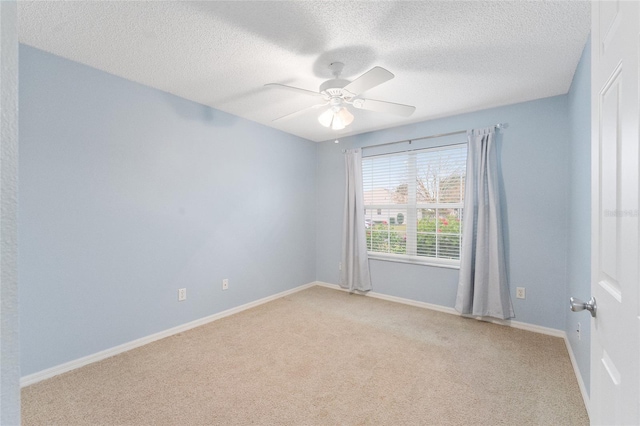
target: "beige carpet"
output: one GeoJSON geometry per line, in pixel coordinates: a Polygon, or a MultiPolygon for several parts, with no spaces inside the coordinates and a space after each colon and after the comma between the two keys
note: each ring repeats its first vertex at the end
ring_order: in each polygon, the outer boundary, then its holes
{"type": "Polygon", "coordinates": [[[22,392],[23,425],[64,425],[87,424],[122,425],[411,425],[426,424],[449,425],[539,425],[588,424],[588,419],[563,340],[543,335],[319,287],[312,288],[27,387],[22,392]]]}

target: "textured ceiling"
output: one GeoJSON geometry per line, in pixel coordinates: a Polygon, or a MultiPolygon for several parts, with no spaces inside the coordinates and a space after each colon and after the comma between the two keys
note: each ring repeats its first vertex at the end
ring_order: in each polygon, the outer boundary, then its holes
{"type": "Polygon", "coordinates": [[[21,42],[128,79],[315,141],[319,141],[451,115],[567,93],[590,28],[590,2],[576,1],[517,1],[431,2],[384,1],[374,2],[274,1],[260,2],[238,1],[119,1],[19,2],[19,36],[21,42]],[[327,65],[336,61],[345,62],[343,77],[352,80],[376,65],[395,73],[395,78],[366,92],[364,97],[417,106],[415,113],[408,118],[361,110],[354,111],[355,122],[340,132],[326,129],[317,122],[318,110],[274,123],[275,118],[317,103],[314,98],[281,89],[263,87],[272,81],[317,91],[322,82],[332,77],[327,65]]]}

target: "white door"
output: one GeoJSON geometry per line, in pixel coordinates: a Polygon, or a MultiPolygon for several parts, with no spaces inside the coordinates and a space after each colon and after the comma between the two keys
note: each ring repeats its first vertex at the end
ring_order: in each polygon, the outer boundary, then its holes
{"type": "Polygon", "coordinates": [[[640,3],[636,1],[593,1],[592,6],[592,275],[591,289],[597,303],[597,316],[592,320],[590,413],[592,424],[617,425],[640,425],[640,327],[639,254],[639,148],[639,76],[638,72],[640,29],[640,3]]]}

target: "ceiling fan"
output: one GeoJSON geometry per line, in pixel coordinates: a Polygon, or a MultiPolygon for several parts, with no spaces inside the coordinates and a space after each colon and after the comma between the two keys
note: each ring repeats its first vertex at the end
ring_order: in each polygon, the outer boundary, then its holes
{"type": "Polygon", "coordinates": [[[370,99],[366,99],[359,97],[362,93],[387,81],[394,78],[394,74],[381,67],[374,67],[353,81],[339,78],[345,64],[339,62],[334,62],[329,65],[334,78],[321,84],[318,92],[276,83],[269,83],[264,86],[286,89],[321,99],[323,102],[272,120],[277,121],[294,117],[307,111],[327,106],[330,107],[318,116],[318,121],[324,126],[336,130],[341,130],[353,122],[354,117],[347,107],[352,106],[359,109],[387,113],[408,117],[415,111],[415,107],[407,105],[370,99]]]}

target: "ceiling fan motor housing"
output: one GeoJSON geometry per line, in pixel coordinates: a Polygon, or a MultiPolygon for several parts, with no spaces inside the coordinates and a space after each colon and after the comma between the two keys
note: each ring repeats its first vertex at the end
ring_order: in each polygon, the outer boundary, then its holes
{"type": "Polygon", "coordinates": [[[322,83],[319,89],[320,93],[327,95],[330,98],[335,97],[348,98],[354,95],[343,89],[350,81],[343,79],[332,79],[322,83]]]}

